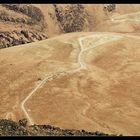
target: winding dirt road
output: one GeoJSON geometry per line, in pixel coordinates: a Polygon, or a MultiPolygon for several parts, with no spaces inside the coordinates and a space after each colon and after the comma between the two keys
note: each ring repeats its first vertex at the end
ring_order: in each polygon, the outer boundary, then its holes
{"type": "MultiPolygon", "coordinates": [[[[89,50],[104,44],[114,41],[122,39],[124,37],[130,37],[138,39],[140,39],[140,37],[133,35],[124,34],[118,33],[102,32],[98,34],[98,31],[97,34],[93,35],[85,36],[87,37],[82,37],[78,38],[78,40],[80,47],[80,51],[78,55],[78,58],[77,63],[79,64],[79,68],[74,69],[70,70],[72,69],[62,72],[58,72],[58,71],[54,74],[46,76],[43,81],[40,82],[28,95],[22,102],[21,104],[21,108],[23,112],[28,120],[31,126],[32,124],[33,126],[34,122],[32,118],[27,111],[25,107],[26,102],[35,94],[37,90],[43,86],[47,81],[50,81],[59,76],[63,76],[69,73],[74,73],[81,70],[82,69],[86,69],[86,65],[83,60],[82,57],[83,53],[89,50]],[[91,38],[93,37],[95,38],[98,37],[98,40],[94,42],[95,41],[91,41],[91,46],[87,48],[84,48],[83,41],[86,41],[86,39],[91,38]]],[[[127,17],[125,16],[131,15],[140,14],[140,12],[136,12],[138,13],[127,14],[114,17],[111,18],[111,21],[115,22],[119,22],[126,21],[125,19],[118,19],[120,18],[127,17]]],[[[89,103],[88,106],[83,110],[83,114],[87,113],[86,112],[90,107],[89,103]]],[[[140,21],[139,19],[138,21],[140,21]]]]}
{"type": "MultiPolygon", "coordinates": [[[[110,35],[110,34],[107,36],[103,37],[104,35],[104,34],[100,35],[97,35],[98,36],[100,37],[99,41],[95,42],[95,45],[91,46],[93,47],[86,48],[84,49],[82,42],[82,41],[86,39],[94,36],[95,37],[96,35],[89,35],[91,36],[82,37],[78,39],[80,46],[80,51],[78,57],[78,64],[80,65],[78,69],[65,71],[65,73],[74,73],[82,69],[86,69],[86,65],[83,61],[82,59],[82,55],[84,52],[99,46],[100,45],[114,41],[122,38],[121,36],[117,35],[113,36],[115,35],[110,35]]],[[[53,77],[57,78],[56,74],[52,74],[54,75],[50,75],[44,78],[44,80],[35,87],[22,102],[21,104],[21,108],[25,115],[28,120],[28,123],[29,121],[30,125],[33,125],[34,123],[33,119],[30,116],[25,107],[25,103],[31,98],[33,94],[35,94],[37,90],[43,86],[47,81],[50,81],[50,77],[52,81],[55,78],[53,77]]],[[[57,73],[59,73],[58,71],[57,73]]]]}

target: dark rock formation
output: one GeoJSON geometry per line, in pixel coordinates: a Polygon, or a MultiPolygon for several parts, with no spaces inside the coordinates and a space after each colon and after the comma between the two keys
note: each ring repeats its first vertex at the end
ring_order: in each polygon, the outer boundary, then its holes
{"type": "Polygon", "coordinates": [[[72,5],[69,7],[66,8],[68,9],[62,9],[56,5],[54,3],[55,14],[60,27],[63,32],[67,33],[72,32],[83,31],[85,24],[85,20],[86,20],[88,15],[87,14],[84,8],[81,4],[76,4],[72,5]]]}
{"type": "Polygon", "coordinates": [[[3,6],[11,10],[13,10],[17,12],[21,12],[21,13],[26,15],[37,21],[39,21],[44,20],[44,16],[39,8],[36,7],[31,5],[19,4],[3,4],[3,6]]]}
{"type": "Polygon", "coordinates": [[[111,136],[111,135],[103,133],[104,132],[95,131],[97,132],[88,132],[84,130],[78,130],[68,129],[64,129],[57,127],[56,127],[49,125],[37,125],[27,126],[27,120],[25,119],[19,121],[19,123],[17,123],[11,120],[1,119],[0,122],[0,136],[111,136]]]}
{"type": "Polygon", "coordinates": [[[17,124],[17,123],[10,120],[7,120],[3,119],[1,120],[0,121],[0,136],[16,136],[29,135],[29,132],[23,127],[17,124]]]}
{"type": "Polygon", "coordinates": [[[106,12],[111,12],[115,10],[116,8],[116,4],[109,4],[105,5],[103,10],[106,12]]]}
{"type": "Polygon", "coordinates": [[[33,42],[39,40],[37,41],[47,39],[47,36],[41,33],[37,32],[35,32],[31,31],[33,32],[30,31],[23,30],[19,31],[5,32],[0,32],[0,49],[3,48],[5,48],[18,45],[29,43],[33,42]]]}

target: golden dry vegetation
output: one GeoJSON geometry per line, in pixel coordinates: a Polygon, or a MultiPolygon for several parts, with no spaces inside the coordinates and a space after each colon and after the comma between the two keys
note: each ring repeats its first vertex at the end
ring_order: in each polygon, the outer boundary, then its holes
{"type": "MultiPolygon", "coordinates": [[[[90,131],[102,131],[108,133],[121,133],[124,135],[140,135],[140,119],[140,95],[139,97],[140,90],[140,52],[139,19],[139,5],[134,8],[130,6],[126,5],[121,6],[117,4],[116,17],[110,14],[109,18],[100,23],[96,28],[96,32],[87,32],[69,33],[61,35],[45,40],[0,50],[0,96],[1,100],[0,105],[0,118],[11,118],[14,120],[18,120],[26,116],[30,124],[48,124],[70,129],[84,129],[90,131]]],[[[92,10],[100,9],[101,5],[94,7],[92,10]]],[[[42,5],[38,5],[39,8],[42,5]]]]}

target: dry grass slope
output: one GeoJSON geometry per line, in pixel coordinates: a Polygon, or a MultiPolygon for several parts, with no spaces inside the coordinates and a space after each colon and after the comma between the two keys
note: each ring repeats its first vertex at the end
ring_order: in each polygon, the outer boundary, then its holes
{"type": "Polygon", "coordinates": [[[48,124],[70,129],[84,129],[88,131],[101,131],[107,133],[112,133],[128,135],[139,135],[139,116],[140,118],[139,109],[139,84],[140,80],[139,73],[139,66],[140,54],[139,46],[140,42],[137,35],[133,36],[128,34],[102,33],[73,33],[64,35],[39,42],[23,45],[23,47],[16,47],[0,50],[0,95],[2,100],[0,108],[1,112],[0,117],[3,118],[6,116],[15,120],[17,120],[24,117],[24,113],[20,106],[22,102],[43,80],[46,76],[48,78],[34,93],[25,103],[25,109],[34,122],[38,124],[43,124],[47,122],[48,124]],[[73,72],[71,71],[78,69],[80,65],[78,57],[81,50],[78,39],[82,37],[83,38],[82,43],[85,49],[89,47],[92,48],[82,53],[80,61],[85,64],[87,69],[83,69],[73,72]],[[110,40],[118,36],[122,37],[118,40],[107,43],[106,42],[108,38],[110,40]],[[102,44],[97,47],[92,49],[97,43],[102,44]],[[8,112],[12,115],[7,115],[8,112]],[[63,51],[68,53],[66,55],[63,51]]]}
{"type": "Polygon", "coordinates": [[[4,6],[0,5],[2,17],[0,21],[0,46],[8,47],[14,45],[13,47],[0,50],[0,96],[1,100],[0,105],[0,118],[12,119],[16,121],[26,116],[30,124],[45,124],[52,125],[67,129],[71,129],[84,130],[93,132],[98,131],[110,134],[139,135],[140,125],[140,108],[139,97],[140,85],[140,36],[139,32],[140,26],[139,11],[140,6],[118,5],[114,7],[109,5],[104,10],[104,5],[63,5],[33,5],[28,6],[26,5],[11,5],[17,10],[11,10],[4,6]],[[41,20],[37,18],[32,26],[25,24],[27,19],[35,18],[29,8],[42,12],[40,13],[45,16],[41,20]],[[42,33],[41,25],[45,25],[46,29],[42,33]],[[62,33],[74,31],[75,33],[64,34],[62,33]],[[80,22],[81,24],[77,26],[74,22],[80,22]],[[76,11],[81,9],[81,15],[76,11]],[[43,40],[47,37],[52,37],[51,39],[43,40]],[[15,19],[10,18],[11,14],[15,19]],[[62,34],[56,37],[51,36],[62,34]],[[84,31],[94,31],[95,32],[86,32],[84,31]],[[20,17],[25,20],[19,20],[20,17]],[[69,18],[71,22],[67,23],[69,18]],[[82,19],[84,17],[85,21],[82,19]]]}

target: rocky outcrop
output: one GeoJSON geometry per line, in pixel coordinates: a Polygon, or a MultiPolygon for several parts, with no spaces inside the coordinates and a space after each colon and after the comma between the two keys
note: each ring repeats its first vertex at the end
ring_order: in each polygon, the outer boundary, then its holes
{"type": "Polygon", "coordinates": [[[104,4],[104,9],[102,9],[106,12],[111,12],[115,11],[116,7],[116,4],[106,4],[105,6],[104,4]]]}
{"type": "MultiPolygon", "coordinates": [[[[37,125],[27,126],[27,120],[25,119],[21,120],[17,123],[11,120],[1,119],[0,122],[0,136],[111,136],[111,135],[103,133],[104,132],[95,131],[97,132],[88,132],[84,130],[76,130],[68,129],[64,129],[57,127],[56,127],[49,125],[37,125]]],[[[118,135],[113,135],[116,136],[118,135]]]]}
{"type": "Polygon", "coordinates": [[[18,31],[14,30],[16,31],[8,32],[9,31],[5,32],[0,32],[0,49],[3,48],[5,48],[18,45],[29,43],[42,40],[45,39],[47,39],[47,36],[41,33],[32,31],[28,31],[24,30],[18,31]]]}
{"type": "Polygon", "coordinates": [[[32,18],[32,20],[34,20],[38,22],[42,21],[43,19],[44,21],[44,16],[39,8],[36,7],[31,5],[21,4],[3,4],[3,6],[11,10],[13,10],[17,12],[19,12],[28,16],[32,18]]]}
{"type": "Polygon", "coordinates": [[[0,21],[3,22],[9,22],[13,23],[24,24],[31,25],[36,24],[29,18],[19,18],[21,17],[16,18],[12,17],[5,12],[4,11],[0,11],[0,21]],[[31,21],[32,21],[32,22],[31,23],[31,21]]]}
{"type": "Polygon", "coordinates": [[[63,9],[54,4],[55,12],[56,17],[60,27],[62,31],[66,33],[71,32],[83,31],[84,29],[85,24],[88,18],[86,17],[88,16],[84,8],[81,4],[75,4],[70,6],[65,9],[63,9]]]}
{"type": "Polygon", "coordinates": [[[48,38],[45,31],[45,27],[47,27],[47,26],[44,20],[44,16],[42,12],[39,8],[32,5],[22,4],[1,4],[0,15],[0,21],[1,25],[2,25],[6,24],[8,28],[3,30],[1,27],[0,34],[0,49],[23,44],[29,43],[46,39],[48,38]],[[13,30],[12,28],[13,26],[13,30]],[[10,32],[9,30],[10,28],[10,32]]]}
{"type": "Polygon", "coordinates": [[[21,126],[17,123],[10,120],[3,119],[1,120],[0,121],[0,136],[18,136],[29,135],[30,134],[26,129],[25,127],[21,126]]]}

